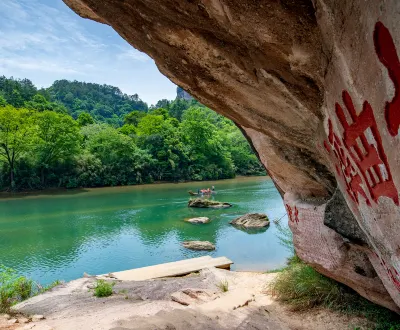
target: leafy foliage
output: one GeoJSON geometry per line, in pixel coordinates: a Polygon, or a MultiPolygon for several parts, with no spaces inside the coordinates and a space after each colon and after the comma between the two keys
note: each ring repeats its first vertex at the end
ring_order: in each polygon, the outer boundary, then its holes
{"type": "Polygon", "coordinates": [[[22,301],[28,298],[32,295],[33,289],[33,281],[26,278],[17,274],[15,270],[6,267],[0,264],[0,312],[8,312],[11,306],[18,302],[22,301]]]}
{"type": "Polygon", "coordinates": [[[170,181],[205,180],[231,178],[238,174],[245,175],[264,174],[264,171],[245,138],[233,123],[192,99],[161,100],[149,109],[136,95],[130,96],[111,86],[61,80],[54,83],[50,88],[38,90],[29,80],[19,80],[0,77],[0,189],[22,190],[41,189],[48,187],[64,187],[68,188],[109,186],[148,183],[155,181],[170,181]]]}
{"type": "Polygon", "coordinates": [[[115,284],[115,282],[110,283],[105,281],[106,280],[97,280],[96,285],[94,289],[94,295],[99,298],[103,297],[107,297],[112,295],[113,291],[113,287],[115,284]]]}
{"type": "Polygon", "coordinates": [[[74,118],[78,117],[80,113],[88,113],[94,118],[101,121],[106,121],[110,124],[119,124],[121,118],[125,115],[135,110],[144,111],[148,110],[147,104],[140,100],[137,94],[133,95],[129,95],[122,93],[120,89],[114,86],[80,82],[76,81],[58,80],[50,87],[48,91],[52,100],[61,102],[69,111],[74,118]]]}

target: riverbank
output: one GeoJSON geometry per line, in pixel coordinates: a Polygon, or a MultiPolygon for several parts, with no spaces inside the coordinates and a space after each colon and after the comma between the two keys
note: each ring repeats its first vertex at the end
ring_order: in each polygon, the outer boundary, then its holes
{"type": "MultiPolygon", "coordinates": [[[[337,330],[366,329],[371,325],[365,319],[343,315],[324,309],[316,309],[300,313],[291,311],[286,307],[276,301],[268,290],[268,284],[275,279],[276,274],[233,272],[213,268],[209,268],[185,277],[171,278],[134,282],[114,281],[113,295],[106,298],[94,298],[92,288],[96,280],[92,278],[83,278],[67,283],[41,295],[30,299],[18,305],[13,309],[26,315],[41,314],[45,316],[45,320],[33,323],[35,330],[94,329],[98,330],[119,329],[138,329],[142,330],[167,329],[185,330],[252,329],[308,330],[313,329],[337,330]],[[228,283],[227,291],[223,292],[219,287],[220,282],[228,283]]],[[[31,329],[29,324],[22,326],[18,324],[9,329],[31,329]]]]}
{"type": "Polygon", "coordinates": [[[247,180],[252,180],[256,178],[266,179],[270,179],[270,177],[266,175],[253,175],[251,176],[237,176],[231,179],[196,181],[169,182],[167,181],[156,181],[152,183],[138,184],[134,185],[116,186],[94,187],[86,187],[69,189],[65,188],[47,188],[40,190],[28,190],[12,192],[4,191],[0,191],[0,200],[5,199],[24,198],[46,196],[69,195],[80,194],[90,192],[98,192],[119,189],[128,191],[134,189],[145,189],[148,187],[160,186],[161,187],[167,186],[186,185],[189,187],[207,188],[222,182],[230,182],[237,180],[245,182],[247,180]]]}

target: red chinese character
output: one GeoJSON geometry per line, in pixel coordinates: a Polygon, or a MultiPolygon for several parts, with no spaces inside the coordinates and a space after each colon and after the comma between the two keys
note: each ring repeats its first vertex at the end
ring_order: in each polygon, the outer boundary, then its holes
{"type": "Polygon", "coordinates": [[[285,205],[286,207],[289,219],[291,222],[295,222],[297,223],[299,222],[298,213],[299,213],[297,208],[295,205],[294,210],[294,219],[293,217],[292,208],[287,204],[285,205]]]}
{"type": "Polygon", "coordinates": [[[298,223],[299,221],[299,220],[298,216],[299,212],[296,206],[295,207],[294,211],[295,210],[294,214],[295,216],[295,222],[298,223]]]}
{"type": "Polygon", "coordinates": [[[375,253],[376,256],[380,259],[380,263],[385,270],[389,278],[397,290],[400,292],[400,285],[399,274],[396,269],[392,266],[388,266],[385,261],[381,258],[375,253]]]}
{"type": "Polygon", "coordinates": [[[388,29],[381,22],[377,22],[375,26],[374,35],[374,43],[376,52],[381,63],[387,68],[389,76],[393,82],[395,88],[395,92],[392,101],[386,103],[385,110],[385,116],[389,132],[393,136],[397,135],[400,124],[400,95],[399,91],[400,81],[400,63],[394,42],[388,29]]]}
{"type": "MultiPolygon", "coordinates": [[[[357,115],[356,111],[351,98],[347,91],[344,91],[342,95],[343,101],[349,113],[352,123],[349,124],[342,107],[336,102],[336,114],[344,130],[343,139],[344,144],[354,162],[357,166],[362,176],[370,194],[374,201],[377,202],[379,197],[384,196],[391,198],[399,206],[398,193],[393,181],[385,152],[383,148],[380,134],[375,119],[372,108],[367,101],[364,102],[362,111],[357,115]],[[373,142],[367,140],[367,136],[374,140],[373,142]]],[[[361,179],[359,176],[353,186],[361,193],[359,188],[361,183],[361,179]]]]}
{"type": "Polygon", "coordinates": [[[367,204],[370,205],[370,202],[362,186],[362,180],[359,174],[355,170],[355,169],[351,163],[349,158],[346,153],[342,143],[337,135],[334,133],[333,128],[332,122],[329,118],[328,123],[328,127],[329,131],[328,138],[328,142],[324,141],[325,148],[330,154],[330,145],[335,156],[339,162],[336,166],[336,170],[338,175],[343,177],[346,185],[346,190],[352,200],[357,203],[359,202],[358,197],[358,193],[365,198],[367,204]]]}

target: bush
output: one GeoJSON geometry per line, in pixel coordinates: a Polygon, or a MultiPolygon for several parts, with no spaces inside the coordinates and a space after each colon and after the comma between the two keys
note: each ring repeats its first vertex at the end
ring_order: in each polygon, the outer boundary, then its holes
{"type": "Polygon", "coordinates": [[[107,297],[113,294],[113,287],[115,284],[115,282],[110,283],[105,281],[106,280],[97,280],[96,286],[94,289],[94,295],[99,298],[102,297],[107,297]]]}
{"type": "Polygon", "coordinates": [[[307,309],[311,307],[322,305],[328,306],[336,303],[340,303],[342,299],[342,291],[337,282],[333,281],[317,272],[311,267],[298,260],[295,260],[290,263],[288,267],[278,274],[276,278],[271,284],[270,288],[273,294],[280,300],[289,303],[293,308],[295,310],[307,309]]]}
{"type": "Polygon", "coordinates": [[[225,280],[221,281],[220,284],[219,282],[217,286],[222,292],[226,292],[229,291],[229,284],[227,280],[225,280]]]}
{"type": "Polygon", "coordinates": [[[0,312],[9,312],[11,306],[30,297],[33,292],[33,281],[28,279],[23,276],[19,276],[16,271],[10,268],[0,265],[0,312]]]}

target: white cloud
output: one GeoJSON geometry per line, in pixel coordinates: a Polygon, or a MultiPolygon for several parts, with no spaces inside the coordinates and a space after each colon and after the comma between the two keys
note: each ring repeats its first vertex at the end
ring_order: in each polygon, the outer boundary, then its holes
{"type": "Polygon", "coordinates": [[[43,86],[50,86],[54,80],[63,79],[73,79],[110,84],[120,87],[126,92],[132,94],[137,93],[146,101],[153,103],[162,98],[174,98],[175,86],[159,73],[153,61],[145,54],[133,48],[113,31],[110,27],[83,19],[71,11],[62,1],[46,0],[0,0],[0,75],[12,76],[31,79],[34,83],[43,86]]]}

